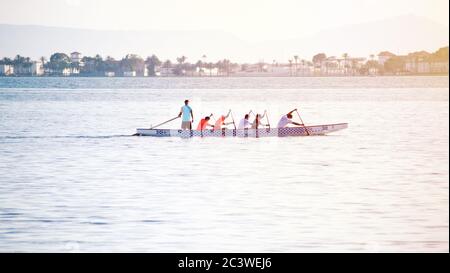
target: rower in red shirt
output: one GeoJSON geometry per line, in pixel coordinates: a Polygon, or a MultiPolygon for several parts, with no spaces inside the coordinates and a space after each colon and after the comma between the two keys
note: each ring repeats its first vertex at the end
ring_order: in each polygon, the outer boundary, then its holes
{"type": "Polygon", "coordinates": [[[210,124],[209,123],[210,118],[212,115],[212,114],[209,116],[204,117],[206,118],[201,119],[198,125],[197,130],[205,130],[208,126],[213,127],[215,126],[210,124]]]}

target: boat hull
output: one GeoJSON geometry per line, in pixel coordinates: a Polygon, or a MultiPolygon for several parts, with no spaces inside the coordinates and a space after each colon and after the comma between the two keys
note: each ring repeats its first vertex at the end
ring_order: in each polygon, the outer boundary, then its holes
{"type": "Polygon", "coordinates": [[[319,135],[323,135],[344,129],[348,127],[348,123],[340,123],[338,124],[317,125],[302,127],[270,128],[254,129],[228,129],[214,130],[210,129],[199,131],[201,130],[161,129],[150,129],[138,128],[136,134],[140,136],[169,137],[182,137],[186,138],[193,137],[249,137],[253,138],[266,137],[281,137],[298,136],[319,135]]]}

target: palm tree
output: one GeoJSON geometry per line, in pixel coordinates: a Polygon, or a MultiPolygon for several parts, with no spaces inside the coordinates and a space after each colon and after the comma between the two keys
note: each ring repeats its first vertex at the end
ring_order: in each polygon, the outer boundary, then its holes
{"type": "MultiPolygon", "coordinates": [[[[205,68],[207,64],[206,60],[207,62],[207,57],[204,53],[204,55],[202,55],[202,60],[203,60],[202,64],[205,64],[205,68]]],[[[202,69],[199,70],[204,71],[202,69]]]]}
{"type": "Polygon", "coordinates": [[[198,69],[198,73],[199,71],[198,75],[201,76],[203,63],[202,62],[201,60],[198,60],[195,65],[198,69]]]}
{"type": "Polygon", "coordinates": [[[345,67],[344,73],[347,74],[347,60],[349,55],[347,54],[349,53],[345,53],[341,56],[344,58],[344,69],[345,67]]]}
{"type": "Polygon", "coordinates": [[[297,76],[298,71],[297,70],[297,64],[299,56],[297,55],[294,56],[295,62],[295,75],[297,76]]]}
{"type": "Polygon", "coordinates": [[[187,57],[183,56],[177,58],[177,62],[181,65],[186,61],[187,57]]]}
{"type": "Polygon", "coordinates": [[[219,75],[225,71],[225,65],[223,61],[221,60],[217,61],[214,65],[215,65],[216,68],[217,66],[217,75],[219,75]]]}
{"type": "Polygon", "coordinates": [[[0,62],[2,64],[10,65],[12,64],[12,60],[10,58],[4,57],[0,62]]]}
{"type": "Polygon", "coordinates": [[[183,56],[177,58],[178,65],[177,70],[178,70],[178,74],[180,74],[181,76],[184,66],[184,62],[186,61],[187,57],[183,56]]]}
{"type": "Polygon", "coordinates": [[[223,59],[223,60],[218,62],[218,68],[223,71],[224,69],[226,76],[229,76],[230,62],[231,61],[227,59],[223,59]]]}

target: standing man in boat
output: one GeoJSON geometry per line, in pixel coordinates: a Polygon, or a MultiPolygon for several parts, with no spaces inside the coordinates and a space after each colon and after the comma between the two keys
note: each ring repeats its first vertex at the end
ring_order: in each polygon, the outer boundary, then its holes
{"type": "Polygon", "coordinates": [[[182,117],[182,121],[181,128],[183,130],[192,130],[192,124],[194,121],[193,113],[192,108],[187,104],[189,104],[189,100],[185,100],[184,103],[185,105],[182,106],[179,114],[178,117],[182,117]]]}
{"type": "Polygon", "coordinates": [[[263,124],[261,120],[261,119],[265,117],[267,113],[267,111],[265,110],[263,115],[257,114],[256,115],[254,122],[252,124],[251,129],[258,129],[260,125],[267,126],[271,126],[268,124],[263,124]]]}
{"type": "Polygon", "coordinates": [[[215,124],[214,126],[214,130],[220,130],[222,127],[222,125],[226,125],[233,124],[233,122],[225,123],[225,119],[228,118],[231,112],[231,109],[230,109],[226,116],[222,115],[217,119],[215,124]]]}
{"type": "Polygon", "coordinates": [[[291,120],[293,116],[292,115],[293,111],[294,112],[298,110],[296,108],[285,115],[283,115],[280,119],[278,123],[277,128],[283,128],[287,126],[289,124],[293,124],[299,126],[303,126],[305,125],[295,122],[294,122],[291,120]]]}
{"type": "Polygon", "coordinates": [[[239,123],[238,129],[247,129],[251,128],[252,124],[252,123],[249,122],[249,115],[251,114],[245,114],[244,118],[242,119],[241,120],[239,123]]]}

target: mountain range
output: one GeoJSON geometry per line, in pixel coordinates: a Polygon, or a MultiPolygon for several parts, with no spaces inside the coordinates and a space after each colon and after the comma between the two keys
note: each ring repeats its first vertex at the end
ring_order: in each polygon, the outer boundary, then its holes
{"type": "Polygon", "coordinates": [[[254,62],[262,60],[270,63],[273,59],[284,63],[294,55],[298,55],[302,58],[309,59],[315,54],[320,52],[337,56],[347,53],[351,56],[365,57],[387,50],[397,54],[405,54],[413,51],[426,50],[432,52],[443,46],[448,46],[449,40],[449,27],[437,23],[427,18],[411,15],[405,15],[382,20],[338,27],[321,31],[312,35],[283,40],[274,40],[268,37],[266,41],[258,42],[247,42],[228,32],[217,30],[187,31],[160,31],[154,30],[140,31],[96,30],[30,25],[18,25],[0,24],[0,57],[13,57],[18,54],[36,59],[42,56],[48,57],[55,52],[62,52],[69,53],[75,51],[80,52],[84,55],[94,55],[111,56],[119,59],[130,53],[138,54],[144,57],[154,54],[164,60],[168,58],[172,60],[183,55],[188,57],[187,61],[194,62],[206,55],[208,61],[214,61],[225,58],[240,62],[254,62]]]}

